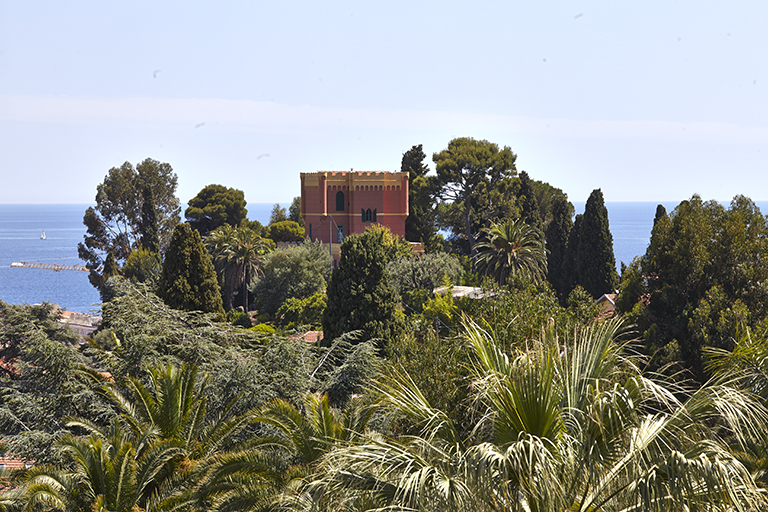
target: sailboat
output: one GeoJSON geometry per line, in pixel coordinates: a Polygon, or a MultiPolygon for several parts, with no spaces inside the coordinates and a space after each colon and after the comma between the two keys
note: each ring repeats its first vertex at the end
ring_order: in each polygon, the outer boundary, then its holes
{"type": "Polygon", "coordinates": [[[46,235],[44,231],[45,230],[43,230],[40,237],[41,240],[45,240],[46,239],[46,235]]]}

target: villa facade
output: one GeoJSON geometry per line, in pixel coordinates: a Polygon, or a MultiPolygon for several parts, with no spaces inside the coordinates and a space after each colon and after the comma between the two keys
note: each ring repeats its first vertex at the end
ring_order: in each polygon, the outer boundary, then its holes
{"type": "Polygon", "coordinates": [[[339,246],[345,237],[351,234],[363,233],[367,227],[377,224],[385,226],[398,236],[405,237],[405,221],[408,215],[408,172],[368,171],[351,171],[323,171],[311,173],[301,173],[301,205],[306,237],[326,243],[330,243],[334,258],[338,258],[339,246]]]}

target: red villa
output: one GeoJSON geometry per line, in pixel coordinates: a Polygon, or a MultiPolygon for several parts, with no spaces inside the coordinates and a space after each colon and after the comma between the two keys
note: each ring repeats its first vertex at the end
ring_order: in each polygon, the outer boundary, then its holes
{"type": "Polygon", "coordinates": [[[333,244],[332,251],[336,260],[339,254],[339,246],[345,236],[364,232],[366,228],[374,224],[379,224],[387,227],[395,234],[405,238],[405,221],[408,215],[408,173],[402,172],[372,171],[351,171],[324,171],[312,173],[301,173],[301,205],[305,228],[305,235],[311,239],[333,244]]]}

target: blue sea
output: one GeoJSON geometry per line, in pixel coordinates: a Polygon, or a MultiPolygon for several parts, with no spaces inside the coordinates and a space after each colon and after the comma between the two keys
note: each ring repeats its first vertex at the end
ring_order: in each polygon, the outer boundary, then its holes
{"type": "MultiPolygon", "coordinates": [[[[88,273],[83,271],[57,271],[46,269],[10,267],[12,262],[32,262],[68,265],[83,265],[77,254],[77,244],[82,241],[86,231],[81,219],[89,204],[0,204],[0,300],[13,304],[32,304],[46,302],[54,303],[70,311],[100,313],[100,295],[88,280],[88,273]],[[46,237],[45,241],[40,238],[44,230],[46,237]]],[[[257,203],[248,205],[249,218],[268,225],[272,204],[257,203]]]]}
{"type": "MultiPolygon", "coordinates": [[[[82,263],[77,256],[77,244],[83,240],[85,228],[81,221],[88,204],[50,204],[40,205],[18,204],[0,204],[0,300],[14,304],[52,302],[70,311],[99,313],[99,293],[89,284],[87,272],[75,271],[62,271],[28,268],[11,268],[11,262],[16,261],[78,265],[82,263]],[[44,230],[47,238],[41,241],[41,234],[44,230]]],[[[607,202],[610,228],[612,232],[617,269],[622,262],[629,264],[634,257],[644,254],[648,244],[657,202],[607,202]]],[[[268,222],[273,203],[256,203],[247,205],[250,220],[257,220],[266,226],[268,222]]],[[[763,213],[768,212],[768,202],[756,202],[763,213]]],[[[665,209],[670,213],[678,203],[664,202],[665,209]]],[[[573,203],[577,213],[582,213],[585,205],[581,203],[573,203]]]]}

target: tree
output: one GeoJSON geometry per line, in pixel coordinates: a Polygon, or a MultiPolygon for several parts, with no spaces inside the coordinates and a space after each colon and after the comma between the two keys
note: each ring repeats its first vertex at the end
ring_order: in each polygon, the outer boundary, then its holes
{"type": "Polygon", "coordinates": [[[261,267],[263,257],[274,249],[274,244],[271,240],[262,238],[254,231],[246,227],[235,228],[225,225],[212,232],[206,240],[206,244],[214,258],[224,291],[224,302],[228,310],[232,307],[234,293],[239,289],[242,306],[247,311],[249,306],[248,295],[248,289],[253,281],[262,274],[261,267]]]}
{"type": "Polygon", "coordinates": [[[475,265],[479,273],[492,276],[501,285],[505,285],[510,277],[521,277],[537,284],[541,282],[546,278],[547,270],[546,252],[542,235],[536,227],[529,225],[521,218],[515,221],[509,221],[502,225],[494,224],[481,230],[484,239],[475,245],[476,252],[475,265]]]}
{"type": "MultiPolygon", "coordinates": [[[[135,167],[126,161],[120,168],[111,168],[102,183],[97,186],[96,206],[87,208],[83,221],[87,229],[84,239],[78,246],[78,255],[90,270],[89,280],[96,288],[100,287],[102,280],[99,270],[103,265],[107,253],[112,253],[119,267],[123,264],[132,250],[137,249],[141,244],[143,225],[148,236],[152,221],[149,217],[144,221],[142,215],[148,216],[154,212],[160,251],[164,251],[168,244],[172,233],[179,221],[180,203],[176,197],[177,177],[170,165],[147,158],[135,167]],[[155,208],[143,210],[144,188],[149,188],[152,193],[155,208]]],[[[146,242],[151,243],[148,237],[146,242]]]]}
{"type": "Polygon", "coordinates": [[[397,296],[385,267],[391,258],[387,256],[388,246],[394,257],[394,244],[386,238],[394,238],[386,228],[367,229],[363,234],[348,236],[342,244],[340,260],[338,266],[331,275],[327,290],[328,300],[323,319],[324,346],[329,346],[335,339],[348,332],[358,330],[364,331],[360,341],[376,338],[382,340],[382,344],[401,333],[403,326],[403,315],[398,309],[397,296]]]}
{"type": "Polygon", "coordinates": [[[709,346],[729,350],[747,327],[755,328],[768,318],[768,307],[765,299],[768,295],[768,221],[753,202],[744,196],[736,196],[727,209],[715,201],[704,201],[695,194],[691,199],[681,202],[669,216],[658,210],[649,245],[645,255],[631,265],[622,283],[619,298],[620,312],[627,313],[638,324],[649,352],[658,354],[655,363],[659,365],[680,358],[699,380],[705,379],[703,351],[709,346]]]}
{"type": "Polygon", "coordinates": [[[749,394],[719,381],[683,397],[680,388],[670,387],[639,372],[641,362],[631,351],[620,320],[611,320],[567,331],[571,334],[561,339],[551,326],[511,356],[494,337],[475,324],[467,323],[465,337],[472,349],[471,375],[480,421],[466,438],[447,414],[427,401],[410,376],[395,368],[377,381],[374,391],[385,411],[404,419],[403,435],[370,435],[349,446],[338,448],[324,465],[321,479],[315,485],[324,500],[345,504],[364,499],[382,509],[507,511],[571,510],[576,511],[619,510],[658,511],[687,509],[728,510],[736,503],[745,509],[762,507],[763,493],[717,432],[728,427],[736,440],[745,441],[766,412],[749,394]]]}
{"type": "Polygon", "coordinates": [[[590,195],[585,206],[585,210],[579,231],[579,239],[576,257],[576,264],[578,275],[578,283],[586,289],[593,297],[597,298],[606,293],[612,293],[616,290],[619,280],[613,250],[613,240],[609,227],[608,214],[604,204],[602,193],[600,189],[595,189],[590,195]]]}
{"type": "Polygon", "coordinates": [[[548,280],[563,304],[572,286],[572,277],[570,276],[567,262],[568,258],[568,239],[573,226],[567,200],[563,197],[556,197],[552,204],[552,219],[548,225],[545,233],[547,254],[548,280]]]}
{"type": "MultiPolygon", "coordinates": [[[[484,140],[479,141],[471,138],[456,138],[449,142],[447,149],[433,155],[433,160],[436,165],[435,192],[438,198],[444,201],[451,201],[456,206],[461,208],[464,230],[463,234],[472,251],[476,242],[477,229],[473,227],[472,218],[473,211],[481,209],[492,211],[500,206],[495,203],[503,202],[503,187],[512,185],[504,183],[516,175],[515,161],[516,156],[507,145],[500,150],[498,145],[484,140]],[[488,204],[480,205],[477,201],[484,201],[488,204]]],[[[498,216],[490,219],[497,220],[498,216]]]]}
{"type": "Polygon", "coordinates": [[[211,257],[206,250],[198,231],[192,229],[188,224],[184,223],[176,227],[164,260],[158,288],[158,296],[171,308],[189,311],[202,311],[216,314],[219,319],[223,322],[224,315],[221,296],[216,274],[211,257]]]}
{"type": "Polygon", "coordinates": [[[255,283],[252,290],[261,312],[273,315],[284,302],[290,298],[302,300],[324,290],[326,286],[326,279],[330,271],[331,258],[326,248],[319,242],[306,241],[298,246],[284,249],[279,249],[265,256],[261,268],[262,274],[255,283]]]}
{"type": "Polygon", "coordinates": [[[387,264],[387,270],[391,277],[391,281],[402,301],[407,307],[408,313],[421,311],[423,303],[433,296],[433,290],[437,287],[441,286],[446,278],[450,283],[459,284],[464,271],[462,264],[456,256],[443,252],[438,252],[415,256],[395,258],[387,264]]]}
{"type": "Polygon", "coordinates": [[[28,483],[31,503],[52,501],[73,510],[103,510],[128,512],[137,510],[168,509],[168,505],[177,506],[181,503],[190,506],[192,498],[186,483],[203,478],[213,459],[223,456],[234,437],[238,435],[249,421],[250,417],[226,414],[210,421],[206,418],[207,401],[203,393],[205,382],[199,381],[197,368],[193,366],[168,365],[148,368],[149,378],[145,381],[134,378],[127,380],[125,392],[113,384],[104,382],[96,372],[91,373],[92,379],[104,383],[101,393],[119,412],[104,429],[86,419],[70,419],[68,425],[89,431],[89,437],[69,435],[59,441],[60,446],[71,455],[74,464],[63,471],[47,467],[32,470],[28,483]]]}
{"type": "Polygon", "coordinates": [[[271,211],[269,224],[275,224],[273,223],[289,220],[285,208],[280,207],[279,203],[275,203],[271,211]]]}
{"type": "Polygon", "coordinates": [[[291,220],[272,222],[269,227],[269,238],[275,242],[299,242],[305,239],[305,230],[298,223],[291,220]]]}
{"type": "Polygon", "coordinates": [[[296,196],[293,200],[289,208],[288,220],[293,221],[299,224],[303,229],[304,225],[304,221],[303,217],[301,213],[301,197],[296,196]]]}
{"type": "Polygon", "coordinates": [[[27,460],[34,460],[38,463],[50,463],[58,460],[60,456],[53,445],[54,440],[67,432],[63,417],[78,415],[98,417],[105,413],[91,386],[83,382],[78,373],[79,368],[93,364],[81,349],[81,339],[67,326],[59,325],[61,311],[48,303],[37,305],[11,305],[0,301],[0,400],[0,430],[5,451],[27,460]]]}
{"type": "Polygon", "coordinates": [[[158,254],[148,249],[141,248],[131,252],[123,268],[123,275],[132,281],[138,283],[146,283],[151,289],[155,289],[159,280],[162,268],[162,263],[158,254]]]}
{"type": "Polygon", "coordinates": [[[159,255],[160,251],[160,243],[158,231],[157,215],[155,207],[154,196],[149,185],[144,185],[142,192],[142,201],[140,229],[141,236],[140,243],[142,248],[146,250],[159,255]]]}
{"type": "Polygon", "coordinates": [[[225,224],[236,227],[247,218],[246,202],[243,191],[216,184],[206,185],[194,198],[189,201],[189,205],[185,212],[186,219],[192,228],[198,230],[202,236],[206,236],[215,229],[225,224]]]}
{"type": "Polygon", "coordinates": [[[429,168],[424,162],[426,157],[421,144],[414,146],[402,155],[401,172],[409,172],[409,215],[405,223],[405,240],[420,242],[427,244],[436,233],[435,218],[432,197],[432,187],[431,180],[427,175],[429,168]]]}
{"type": "Polygon", "coordinates": [[[541,230],[542,224],[537,197],[534,190],[532,181],[526,171],[522,171],[519,175],[519,183],[520,185],[518,197],[518,202],[520,205],[520,218],[527,224],[541,230]]]}

